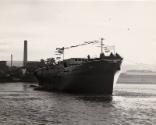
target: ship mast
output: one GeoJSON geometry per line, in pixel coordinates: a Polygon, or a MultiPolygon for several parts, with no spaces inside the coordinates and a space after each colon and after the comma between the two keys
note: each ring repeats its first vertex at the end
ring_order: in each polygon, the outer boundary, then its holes
{"type": "Polygon", "coordinates": [[[63,49],[63,53],[62,51],[63,57],[63,62],[64,60],[64,46],[63,49]]]}

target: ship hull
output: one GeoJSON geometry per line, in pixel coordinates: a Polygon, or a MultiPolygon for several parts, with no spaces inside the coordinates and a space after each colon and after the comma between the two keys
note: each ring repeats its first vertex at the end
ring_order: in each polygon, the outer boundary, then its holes
{"type": "Polygon", "coordinates": [[[121,60],[116,61],[112,60],[97,60],[95,61],[91,61],[80,65],[72,66],[64,68],[60,68],[59,70],[54,68],[55,69],[47,69],[40,71],[36,72],[35,75],[39,81],[41,87],[42,87],[49,90],[53,90],[57,91],[74,93],[95,94],[104,94],[111,95],[113,91],[114,75],[115,77],[116,72],[120,70],[121,60]]]}

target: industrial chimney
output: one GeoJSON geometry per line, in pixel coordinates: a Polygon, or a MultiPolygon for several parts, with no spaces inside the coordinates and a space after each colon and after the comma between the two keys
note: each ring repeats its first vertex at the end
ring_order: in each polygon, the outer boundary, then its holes
{"type": "Polygon", "coordinates": [[[11,53],[11,68],[13,65],[13,55],[11,53]]]}
{"type": "Polygon", "coordinates": [[[24,53],[23,62],[23,66],[26,66],[27,62],[27,40],[24,40],[24,53]]]}

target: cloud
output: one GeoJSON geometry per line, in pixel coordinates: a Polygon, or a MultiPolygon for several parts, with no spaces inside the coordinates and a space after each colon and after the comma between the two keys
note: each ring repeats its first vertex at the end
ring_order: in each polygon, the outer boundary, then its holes
{"type": "Polygon", "coordinates": [[[6,42],[2,41],[2,43],[0,40],[0,46],[4,46],[8,45],[8,42],[6,42]]]}
{"type": "Polygon", "coordinates": [[[8,48],[0,48],[0,52],[3,53],[7,52],[8,50],[8,48]]]}

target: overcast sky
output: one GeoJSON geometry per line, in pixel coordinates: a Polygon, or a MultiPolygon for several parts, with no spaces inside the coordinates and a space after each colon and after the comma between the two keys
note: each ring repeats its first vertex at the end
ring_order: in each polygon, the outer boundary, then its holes
{"type": "MultiPolygon", "coordinates": [[[[41,0],[0,0],[0,60],[10,60],[10,54],[12,53],[14,57],[14,60],[23,60],[23,41],[28,40],[29,49],[28,58],[30,60],[39,60],[43,58],[53,57],[56,46],[57,47],[69,46],[78,44],[88,40],[100,40],[101,37],[105,38],[104,43],[116,46],[116,51],[121,54],[124,58],[126,63],[139,63],[156,64],[156,2],[134,1],[123,1],[125,2],[117,1],[116,2],[110,1],[77,1],[73,2],[69,1],[65,1],[41,0]]],[[[93,57],[99,56],[100,48],[95,47],[99,45],[90,45],[68,50],[65,51],[65,58],[74,57],[85,57],[89,54],[93,57]]]]}

